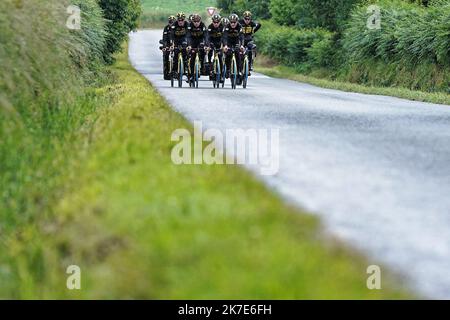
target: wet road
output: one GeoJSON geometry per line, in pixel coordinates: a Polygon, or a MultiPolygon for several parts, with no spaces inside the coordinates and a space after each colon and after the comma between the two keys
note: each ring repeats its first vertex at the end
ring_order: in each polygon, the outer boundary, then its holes
{"type": "Polygon", "coordinates": [[[176,110],[192,121],[201,120],[206,128],[228,129],[233,128],[251,128],[280,129],[280,165],[279,174],[260,177],[287,199],[319,215],[328,230],[353,246],[366,252],[370,262],[384,264],[404,275],[412,289],[428,297],[450,298],[450,106],[427,104],[389,97],[358,94],[319,88],[306,84],[254,74],[251,78],[247,90],[213,89],[210,82],[201,82],[199,89],[172,89],[169,82],[161,80],[161,57],[158,42],[161,36],[158,31],[142,31],[131,34],[130,59],[136,69],[147,77],[176,110]]]}

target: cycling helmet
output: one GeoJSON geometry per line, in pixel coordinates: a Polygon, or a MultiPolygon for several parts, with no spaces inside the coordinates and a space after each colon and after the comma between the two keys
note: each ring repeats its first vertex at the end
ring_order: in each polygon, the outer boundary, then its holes
{"type": "Polygon", "coordinates": [[[168,22],[169,24],[173,24],[176,20],[176,17],[172,15],[168,17],[168,22]]]}
{"type": "Polygon", "coordinates": [[[222,19],[220,15],[218,14],[214,14],[212,17],[212,21],[216,23],[222,22],[221,21],[222,19]]]}
{"type": "Polygon", "coordinates": [[[250,18],[251,20],[252,17],[252,13],[250,11],[246,11],[243,13],[243,17],[246,18],[250,18]]]}
{"type": "Polygon", "coordinates": [[[202,19],[200,15],[198,14],[193,14],[192,17],[191,21],[194,22],[201,22],[202,19]]]}
{"type": "Polygon", "coordinates": [[[237,22],[238,22],[239,18],[237,14],[231,14],[229,17],[229,19],[230,23],[237,22]]]}
{"type": "Polygon", "coordinates": [[[181,21],[186,19],[186,17],[185,13],[181,12],[179,12],[176,17],[177,17],[177,20],[181,21]]]}
{"type": "Polygon", "coordinates": [[[224,17],[222,18],[222,22],[225,26],[229,24],[229,22],[230,22],[228,18],[224,17]]]}

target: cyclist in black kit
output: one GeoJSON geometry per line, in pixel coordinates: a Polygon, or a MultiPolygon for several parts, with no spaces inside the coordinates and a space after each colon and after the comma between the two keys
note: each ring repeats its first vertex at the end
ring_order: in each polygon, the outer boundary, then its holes
{"type": "Polygon", "coordinates": [[[174,70],[177,70],[178,62],[178,56],[181,51],[186,66],[187,58],[187,54],[186,50],[188,42],[188,29],[189,25],[183,12],[177,13],[177,22],[172,25],[171,30],[170,36],[171,50],[175,50],[174,61],[174,70]]]}
{"type": "Polygon", "coordinates": [[[239,23],[239,18],[236,14],[232,14],[229,18],[230,23],[225,27],[223,38],[223,49],[226,56],[226,63],[227,69],[226,76],[228,79],[230,75],[232,56],[232,47],[235,51],[235,55],[237,63],[238,77],[238,85],[241,80],[240,74],[242,58],[242,53],[244,50],[243,43],[244,45],[244,37],[241,26],[239,23]]]}
{"type": "Polygon", "coordinates": [[[223,70],[222,55],[222,41],[224,30],[224,26],[222,23],[222,17],[218,14],[214,14],[212,17],[212,23],[208,27],[208,38],[207,44],[210,49],[208,55],[210,63],[210,70],[212,73],[213,67],[213,51],[219,52],[220,70],[223,70]]]}
{"type": "Polygon", "coordinates": [[[169,58],[170,50],[169,52],[170,44],[170,38],[171,28],[175,22],[176,21],[176,17],[172,15],[173,16],[169,16],[168,21],[168,25],[164,28],[163,32],[162,45],[161,49],[163,50],[163,61],[164,79],[166,80],[170,80],[169,69],[169,58]]]}
{"type": "Polygon", "coordinates": [[[205,44],[207,40],[207,29],[205,25],[202,21],[201,15],[197,14],[192,14],[192,22],[188,28],[188,51],[191,56],[191,74],[193,74],[194,70],[195,52],[198,51],[201,64],[201,74],[205,75],[205,67],[204,63],[205,55],[205,44]],[[191,50],[195,49],[196,51],[191,50]]]}
{"type": "Polygon", "coordinates": [[[245,11],[243,15],[243,19],[240,22],[240,23],[242,27],[242,32],[244,36],[244,44],[243,44],[248,50],[247,54],[248,52],[250,71],[254,70],[253,69],[253,56],[252,51],[256,49],[256,45],[253,42],[253,35],[261,28],[261,24],[252,20],[252,15],[250,11],[245,11]]]}

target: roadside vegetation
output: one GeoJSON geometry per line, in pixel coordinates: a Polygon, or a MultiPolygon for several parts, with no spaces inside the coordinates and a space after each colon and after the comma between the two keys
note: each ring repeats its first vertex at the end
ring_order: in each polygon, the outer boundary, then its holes
{"type": "Polygon", "coordinates": [[[368,261],[322,233],[320,225],[315,218],[286,205],[246,171],[234,166],[174,166],[170,159],[171,147],[170,136],[175,128],[191,128],[189,123],[173,110],[148,82],[134,70],[128,61],[126,50],[118,54],[111,43],[112,33],[119,32],[117,40],[132,28],[138,7],[131,1],[123,1],[115,22],[104,19],[113,1],[78,0],[80,7],[90,8],[85,13],[81,31],[69,31],[64,24],[67,2],[30,0],[25,6],[14,0],[5,0],[0,3],[0,34],[3,40],[0,55],[3,71],[0,80],[0,298],[154,298],[237,298],[399,298],[408,297],[400,289],[400,284],[383,272],[383,290],[368,290],[366,285],[368,261]],[[66,287],[66,267],[78,264],[82,273],[82,290],[69,291],[66,287]]]}
{"type": "MultiPolygon", "coordinates": [[[[396,88],[383,91],[396,96],[407,97],[424,101],[448,103],[450,92],[450,0],[420,1],[392,0],[367,1],[359,0],[334,1],[292,0],[218,1],[225,12],[236,12],[240,14],[248,7],[253,8],[256,18],[271,19],[263,21],[263,28],[256,34],[259,51],[279,64],[289,67],[291,71],[308,77],[363,85],[368,88],[361,92],[379,93],[381,88],[396,88]],[[378,18],[368,11],[368,7],[373,4],[378,5],[381,10],[378,18]],[[377,24],[377,18],[381,23],[380,28],[367,28],[368,21],[377,24]],[[405,89],[423,92],[419,94],[405,94],[405,89]]],[[[360,91],[358,86],[353,86],[354,91],[360,91]]]]}

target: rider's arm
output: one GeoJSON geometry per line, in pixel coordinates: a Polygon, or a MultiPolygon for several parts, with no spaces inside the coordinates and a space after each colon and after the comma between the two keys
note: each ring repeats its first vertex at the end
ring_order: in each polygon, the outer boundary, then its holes
{"type": "Polygon", "coordinates": [[[187,28],[187,32],[186,36],[187,46],[191,46],[192,41],[191,30],[191,26],[188,26],[187,28]]]}
{"type": "Polygon", "coordinates": [[[255,22],[255,26],[253,32],[255,33],[261,28],[261,24],[257,22],[255,22]]]}
{"type": "Polygon", "coordinates": [[[228,27],[225,27],[224,30],[222,38],[222,42],[223,46],[227,46],[228,42],[228,27]]]}
{"type": "Polygon", "coordinates": [[[208,31],[206,26],[204,24],[203,29],[203,39],[202,41],[205,46],[207,46],[208,42],[208,31]]]}
{"type": "Polygon", "coordinates": [[[212,32],[211,28],[208,27],[206,30],[206,37],[207,41],[206,42],[207,46],[210,46],[212,42],[211,35],[211,30],[212,32]]]}
{"type": "Polygon", "coordinates": [[[175,36],[175,26],[172,26],[169,33],[169,41],[172,46],[174,44],[175,36]]]}
{"type": "Polygon", "coordinates": [[[163,36],[163,46],[166,47],[168,46],[170,39],[170,27],[166,26],[164,29],[163,36]]]}
{"type": "Polygon", "coordinates": [[[240,27],[239,30],[239,36],[240,46],[243,46],[245,42],[245,36],[243,32],[242,27],[240,27]]]}

